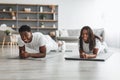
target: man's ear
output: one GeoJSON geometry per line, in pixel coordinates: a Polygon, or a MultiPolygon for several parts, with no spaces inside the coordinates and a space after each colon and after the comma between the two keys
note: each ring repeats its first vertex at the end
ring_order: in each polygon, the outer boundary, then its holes
{"type": "Polygon", "coordinates": [[[32,32],[29,33],[32,35],[32,32]]]}

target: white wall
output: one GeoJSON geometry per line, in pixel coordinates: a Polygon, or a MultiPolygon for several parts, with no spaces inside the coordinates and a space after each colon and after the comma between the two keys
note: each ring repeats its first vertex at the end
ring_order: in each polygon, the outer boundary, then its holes
{"type": "Polygon", "coordinates": [[[120,20],[120,4],[119,6],[120,2],[119,0],[106,0],[104,1],[98,2],[96,3],[101,5],[99,6],[103,5],[101,8],[101,15],[100,13],[101,17],[101,21],[105,29],[106,33],[106,41],[109,45],[110,46],[116,47],[120,48],[120,29],[119,31],[120,27],[119,29],[120,23],[119,25],[120,21],[119,18],[120,20]]]}
{"type": "Polygon", "coordinates": [[[94,24],[95,19],[94,15],[91,14],[94,14],[94,4],[95,0],[74,0],[76,1],[72,0],[1,0],[0,2],[3,3],[16,3],[31,4],[58,4],[59,6],[59,28],[80,28],[81,26],[88,25],[94,25],[95,23],[94,24]]]}
{"type": "Polygon", "coordinates": [[[106,42],[107,42],[109,46],[118,47],[120,48],[120,32],[118,28],[120,26],[119,22],[120,17],[120,13],[119,8],[120,8],[119,4],[120,4],[119,0],[1,0],[0,3],[15,3],[32,4],[58,4],[59,6],[59,29],[63,28],[67,29],[69,28],[74,29],[74,28],[78,29],[86,25],[88,25],[92,27],[92,28],[96,28],[103,27],[105,28],[106,36],[106,42]]]}

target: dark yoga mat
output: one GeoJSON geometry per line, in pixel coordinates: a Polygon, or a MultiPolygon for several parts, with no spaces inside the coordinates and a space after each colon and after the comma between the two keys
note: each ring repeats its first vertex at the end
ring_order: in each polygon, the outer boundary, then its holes
{"type": "Polygon", "coordinates": [[[104,61],[108,59],[113,53],[111,52],[109,53],[102,53],[98,54],[96,58],[92,58],[88,59],[81,58],[78,56],[68,56],[64,58],[67,60],[76,60],[89,61],[104,61]]]}

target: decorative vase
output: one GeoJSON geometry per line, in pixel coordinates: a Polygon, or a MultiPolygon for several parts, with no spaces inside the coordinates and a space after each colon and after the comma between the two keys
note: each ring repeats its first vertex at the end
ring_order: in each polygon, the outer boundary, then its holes
{"type": "Polygon", "coordinates": [[[41,5],[40,10],[40,12],[43,12],[43,7],[41,5]]]}
{"type": "Polygon", "coordinates": [[[9,8],[9,11],[12,11],[12,8],[9,8]]]}

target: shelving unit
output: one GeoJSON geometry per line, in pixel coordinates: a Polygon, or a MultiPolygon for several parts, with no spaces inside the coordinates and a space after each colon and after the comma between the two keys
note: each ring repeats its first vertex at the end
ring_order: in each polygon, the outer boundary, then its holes
{"type": "Polygon", "coordinates": [[[45,34],[58,29],[58,5],[45,5],[41,4],[43,5],[39,4],[38,5],[32,4],[2,4],[1,2],[0,7],[0,26],[1,24],[5,24],[10,27],[11,27],[17,31],[20,26],[23,25],[28,25],[32,28],[32,32],[40,31],[45,34]]]}

